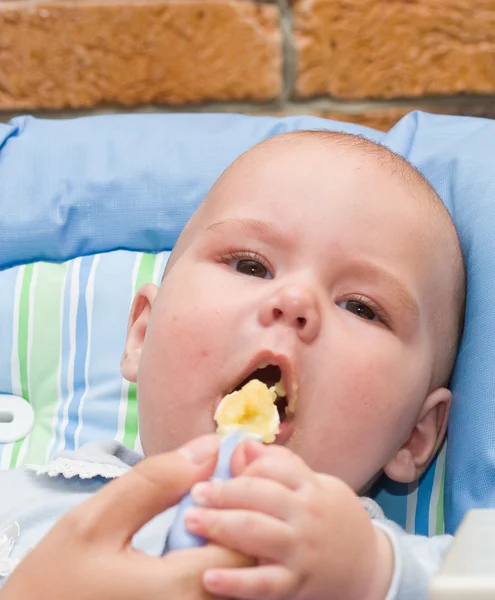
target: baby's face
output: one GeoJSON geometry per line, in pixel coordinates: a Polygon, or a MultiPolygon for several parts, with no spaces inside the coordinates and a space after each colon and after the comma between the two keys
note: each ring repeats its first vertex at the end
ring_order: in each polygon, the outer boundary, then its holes
{"type": "MultiPolygon", "coordinates": [[[[213,416],[221,399],[266,364],[278,366],[295,414],[282,410],[283,423],[277,441],[298,453],[311,467],[340,477],[359,490],[391,459],[410,434],[432,383],[433,343],[431,325],[443,274],[428,223],[428,214],[403,182],[385,172],[373,162],[361,160],[354,152],[278,143],[261,148],[237,165],[211,193],[192,240],[166,276],[152,307],[137,373],[141,438],[146,454],[168,450],[202,433],[215,431],[213,416]]],[[[270,370],[256,373],[262,379],[270,370]]]]}

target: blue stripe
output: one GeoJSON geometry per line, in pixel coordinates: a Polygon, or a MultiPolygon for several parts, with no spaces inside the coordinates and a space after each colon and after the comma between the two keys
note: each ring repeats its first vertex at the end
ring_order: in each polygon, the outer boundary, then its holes
{"type": "Polygon", "coordinates": [[[64,411],[68,398],[69,391],[68,386],[68,372],[70,345],[70,320],[71,298],[71,284],[74,268],[74,261],[69,261],[65,282],[65,288],[63,292],[63,309],[61,331],[61,353],[60,376],[60,392],[61,396],[58,400],[59,404],[56,421],[54,442],[50,452],[49,459],[58,451],[59,445],[62,440],[62,436],[64,436],[64,443],[61,448],[65,447],[65,437],[61,427],[63,420],[64,411]]]}
{"type": "Polygon", "coordinates": [[[79,439],[81,445],[89,441],[115,438],[118,431],[118,416],[122,387],[122,379],[119,372],[120,359],[124,349],[128,315],[133,298],[132,274],[137,254],[125,250],[100,256],[94,279],[94,298],[91,327],[90,358],[88,369],[88,385],[91,392],[85,400],[84,413],[84,420],[79,439]]]}
{"type": "MultiPolygon", "coordinates": [[[[13,324],[16,277],[20,269],[16,268],[1,272],[2,287],[0,297],[0,311],[2,322],[0,340],[0,355],[2,359],[0,362],[0,393],[12,393],[12,378],[11,374],[12,370],[11,359],[13,339],[13,324]]],[[[0,444],[0,462],[1,460],[3,451],[12,444],[0,444]]]]}
{"type": "Polygon", "coordinates": [[[415,519],[415,533],[418,535],[423,535],[428,536],[429,530],[429,511],[435,472],[436,458],[430,465],[420,481],[418,486],[417,503],[415,519]]]}
{"type": "Polygon", "coordinates": [[[2,280],[0,299],[0,313],[2,317],[2,322],[0,340],[0,355],[2,358],[0,365],[0,393],[12,393],[11,364],[11,358],[13,339],[14,307],[16,278],[20,269],[16,268],[1,273],[1,282],[2,280]]]}
{"type": "Polygon", "coordinates": [[[88,327],[87,314],[86,291],[91,268],[94,258],[86,256],[82,258],[80,266],[79,279],[79,299],[76,317],[76,346],[73,377],[74,385],[74,394],[69,406],[69,421],[65,433],[65,448],[68,450],[74,450],[74,435],[78,421],[78,412],[82,397],[85,391],[87,384],[85,376],[85,365],[88,348],[88,327]]]}

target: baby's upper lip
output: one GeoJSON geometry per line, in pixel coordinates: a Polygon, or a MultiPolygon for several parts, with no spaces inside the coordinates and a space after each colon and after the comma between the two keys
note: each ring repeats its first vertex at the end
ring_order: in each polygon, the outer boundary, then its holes
{"type": "Polygon", "coordinates": [[[244,371],[240,375],[239,379],[235,381],[226,393],[232,392],[238,384],[247,378],[255,371],[263,366],[272,365],[279,367],[281,374],[281,380],[285,388],[287,404],[289,413],[293,415],[295,406],[297,390],[297,386],[291,360],[287,355],[275,352],[267,349],[257,353],[249,363],[244,371]]]}

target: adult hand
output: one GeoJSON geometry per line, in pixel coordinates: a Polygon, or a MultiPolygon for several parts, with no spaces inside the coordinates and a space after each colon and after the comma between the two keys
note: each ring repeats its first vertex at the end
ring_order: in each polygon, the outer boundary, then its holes
{"type": "Polygon", "coordinates": [[[186,494],[194,483],[209,478],[214,468],[218,446],[217,436],[202,436],[176,451],[147,458],[123,476],[109,483],[90,499],[64,515],[39,544],[26,557],[7,580],[0,594],[0,600],[42,600],[56,598],[69,598],[73,600],[162,600],[166,598],[179,598],[183,600],[198,600],[212,597],[204,590],[201,578],[206,569],[214,567],[228,568],[250,564],[247,559],[235,552],[211,545],[196,549],[169,553],[162,557],[150,556],[131,546],[132,537],[150,519],[176,503],[186,494]]]}

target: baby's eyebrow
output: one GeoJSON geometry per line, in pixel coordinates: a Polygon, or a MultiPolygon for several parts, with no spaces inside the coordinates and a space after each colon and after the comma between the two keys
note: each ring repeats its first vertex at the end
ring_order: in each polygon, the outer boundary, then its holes
{"type": "Polygon", "coordinates": [[[227,219],[223,221],[216,222],[208,226],[205,230],[205,234],[212,232],[222,234],[232,232],[236,232],[244,234],[253,235],[276,243],[281,246],[287,246],[290,241],[289,236],[282,231],[276,222],[247,218],[245,219],[227,219]]]}
{"type": "Polygon", "coordinates": [[[419,319],[420,313],[418,305],[414,298],[409,292],[404,284],[387,270],[373,263],[365,262],[358,265],[357,270],[361,272],[364,277],[378,282],[382,282],[388,288],[403,310],[408,313],[415,321],[419,319]]]}

